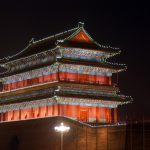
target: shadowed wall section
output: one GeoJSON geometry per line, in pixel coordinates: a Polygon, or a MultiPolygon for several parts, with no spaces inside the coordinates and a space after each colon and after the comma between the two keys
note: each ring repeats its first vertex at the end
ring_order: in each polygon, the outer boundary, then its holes
{"type": "Polygon", "coordinates": [[[99,127],[91,127],[64,117],[51,117],[47,118],[42,118],[30,120],[18,121],[1,123],[0,126],[0,149],[5,150],[56,150],[60,150],[60,134],[55,132],[54,130],[54,126],[59,125],[62,121],[66,125],[70,126],[72,128],[71,129],[68,134],[67,132],[64,136],[64,150],[123,150],[125,149],[126,127],[124,126],[113,126],[105,127],[107,126],[99,127]]]}

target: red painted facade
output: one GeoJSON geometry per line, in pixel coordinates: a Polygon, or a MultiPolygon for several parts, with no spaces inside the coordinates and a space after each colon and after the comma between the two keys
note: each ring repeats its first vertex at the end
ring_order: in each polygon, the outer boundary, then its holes
{"type": "Polygon", "coordinates": [[[118,94],[118,87],[112,86],[112,74],[117,73],[126,69],[122,65],[106,62],[107,58],[112,57],[119,53],[120,51],[109,46],[104,46],[99,44],[94,41],[84,29],[84,27],[80,25],[76,31],[73,30],[58,34],[49,38],[43,39],[43,40],[31,43],[30,49],[21,53],[23,55],[31,50],[31,52],[27,57],[22,56],[13,61],[9,60],[12,57],[8,57],[6,60],[6,64],[2,66],[10,68],[10,74],[6,74],[1,81],[3,85],[0,89],[1,93],[0,97],[1,99],[1,105],[10,105],[0,109],[0,121],[12,121],[38,118],[54,116],[65,116],[79,121],[95,123],[117,123],[117,106],[123,104],[122,102],[125,98],[118,94]],[[34,102],[25,107],[32,107],[27,109],[18,109],[20,108],[24,108],[24,104],[26,105],[30,99],[30,101],[34,102]],[[49,86],[53,81],[58,81],[57,85],[49,86]],[[54,66],[42,69],[48,64],[54,64],[54,66]],[[60,101],[56,99],[60,94],[63,98],[60,101]],[[50,45],[50,47],[56,46],[54,49],[48,48],[51,43],[55,43],[55,45],[50,45]],[[38,46],[44,50],[34,51],[38,46]],[[18,76],[13,75],[19,70],[21,72],[18,76]],[[39,104],[35,105],[35,100],[40,100],[39,104]],[[82,88],[80,89],[76,87],[82,84],[82,88]],[[53,103],[46,103],[50,99],[53,103]],[[68,102],[64,97],[70,98],[68,102]],[[17,106],[11,104],[12,100],[17,106]],[[63,87],[64,82],[68,87],[63,87]],[[33,65],[33,73],[31,70],[32,64],[33,65]],[[79,83],[77,84],[67,84],[69,83],[79,83]],[[16,68],[14,62],[18,65],[16,68]],[[36,67],[40,70],[34,70],[36,67]],[[63,34],[65,35],[63,40],[63,34]],[[42,45],[46,43],[46,46],[42,45]],[[28,67],[28,61],[30,64],[28,67]],[[86,96],[87,100],[84,100],[86,96]],[[44,85],[46,83],[49,85],[44,85]],[[84,84],[86,84],[84,89],[84,84]],[[11,70],[12,65],[13,69],[11,70]],[[46,102],[42,101],[46,100],[46,102]]]}
{"type": "Polygon", "coordinates": [[[42,76],[35,78],[25,80],[21,81],[15,82],[8,84],[3,85],[3,91],[7,91],[19,88],[21,88],[33,85],[44,83],[52,81],[59,81],[57,80],[63,81],[81,83],[87,83],[96,84],[107,85],[111,85],[111,77],[106,76],[102,76],[86,74],[71,73],[67,72],[59,72],[59,76],[58,78],[58,73],[51,74],[42,76]]]}
{"type": "Polygon", "coordinates": [[[14,121],[28,119],[40,118],[44,117],[57,116],[64,116],[77,120],[85,122],[97,122],[112,123],[112,121],[117,122],[117,116],[116,109],[107,108],[105,107],[87,106],[72,105],[64,104],[54,104],[56,105],[51,105],[38,107],[25,109],[9,111],[5,113],[1,113],[0,120],[3,121],[14,121]],[[114,111],[114,114],[113,113],[114,111]],[[114,119],[113,117],[114,116],[114,119]]]}

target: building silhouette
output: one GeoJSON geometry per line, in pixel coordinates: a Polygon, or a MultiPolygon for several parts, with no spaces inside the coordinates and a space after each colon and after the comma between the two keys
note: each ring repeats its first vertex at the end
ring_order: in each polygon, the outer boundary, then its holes
{"type": "Polygon", "coordinates": [[[36,41],[32,38],[28,45],[28,46],[15,55],[6,57],[0,60],[0,66],[7,70],[0,75],[1,86],[0,99],[0,147],[4,150],[26,150],[24,149],[39,150],[43,149],[46,150],[51,149],[55,150],[60,149],[60,142],[58,133],[55,133],[54,126],[62,122],[63,122],[71,127],[70,132],[65,135],[64,142],[64,150],[117,150],[134,149],[131,145],[133,138],[130,126],[127,126],[118,122],[118,115],[117,110],[118,106],[127,104],[132,102],[132,98],[121,94],[118,85],[118,73],[125,71],[127,67],[124,64],[112,63],[107,60],[121,53],[120,49],[109,46],[105,46],[98,43],[92,38],[86,30],[83,23],[79,22],[77,27],[36,41]],[[113,79],[115,76],[115,82],[113,79]]]}

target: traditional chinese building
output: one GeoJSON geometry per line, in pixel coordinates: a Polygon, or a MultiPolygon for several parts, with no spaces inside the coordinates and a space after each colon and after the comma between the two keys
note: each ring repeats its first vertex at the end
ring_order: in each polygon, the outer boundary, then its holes
{"type": "Polygon", "coordinates": [[[120,49],[101,45],[93,40],[85,29],[83,23],[79,23],[77,27],[49,37],[36,41],[33,39],[29,42],[28,46],[18,53],[12,56],[9,56],[0,60],[0,66],[8,70],[0,75],[0,80],[2,85],[0,95],[0,121],[10,121],[56,116],[63,116],[85,122],[108,123],[117,123],[117,107],[120,105],[126,104],[130,102],[131,98],[120,94],[117,84],[112,81],[113,74],[117,74],[122,71],[126,71],[126,66],[121,64],[111,63],[106,60],[120,53],[120,49]]]}

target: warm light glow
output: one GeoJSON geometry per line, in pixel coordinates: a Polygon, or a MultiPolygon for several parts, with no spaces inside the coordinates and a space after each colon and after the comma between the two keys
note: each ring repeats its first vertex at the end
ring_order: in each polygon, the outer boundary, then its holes
{"type": "Polygon", "coordinates": [[[55,131],[58,132],[68,132],[70,129],[70,127],[66,126],[65,127],[63,123],[60,124],[62,125],[54,127],[55,131]]]}

